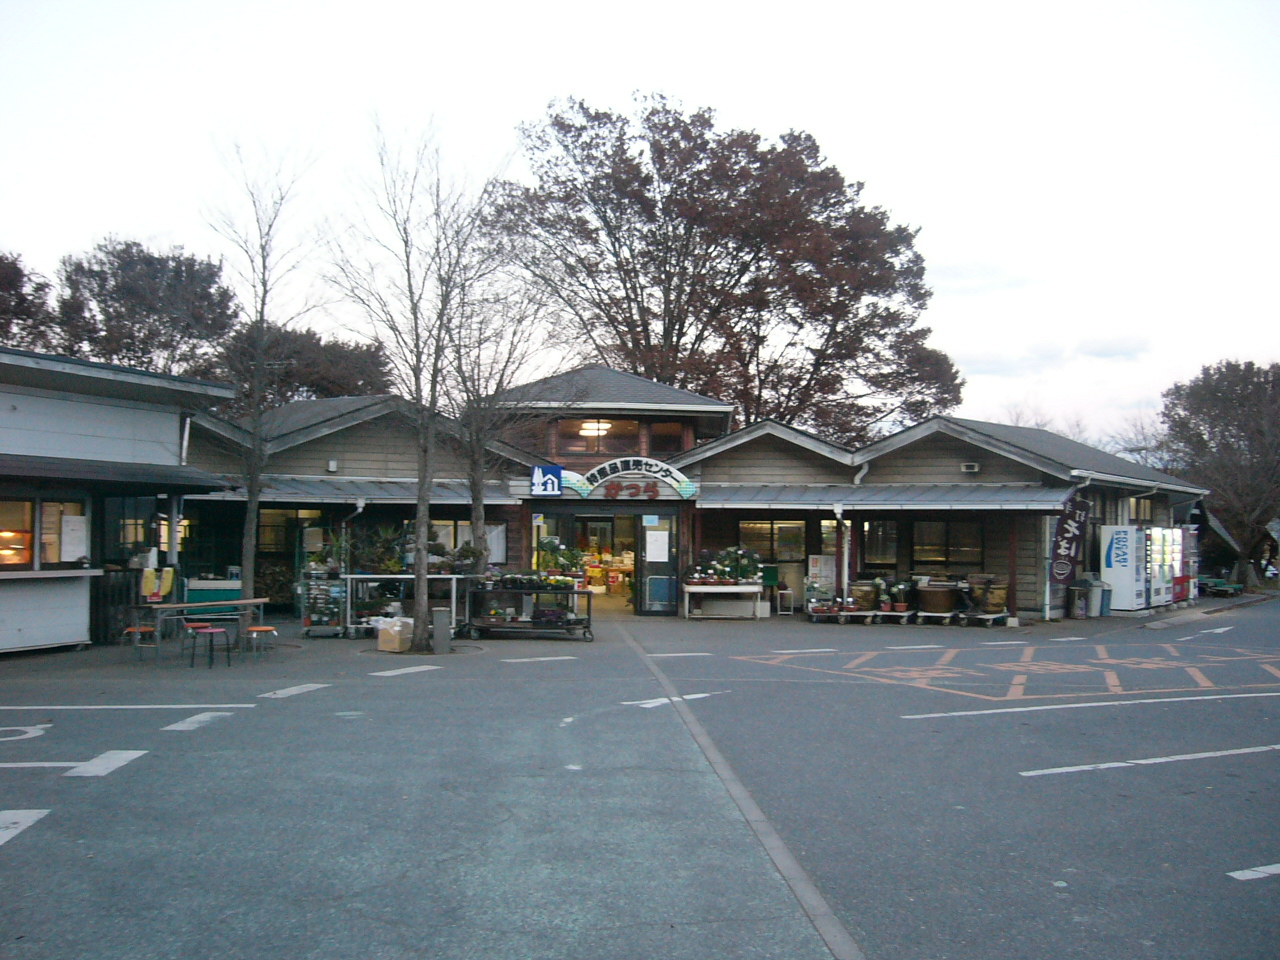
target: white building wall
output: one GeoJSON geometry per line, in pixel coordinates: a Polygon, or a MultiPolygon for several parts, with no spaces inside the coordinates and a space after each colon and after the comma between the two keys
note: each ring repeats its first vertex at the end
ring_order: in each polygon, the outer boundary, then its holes
{"type": "Polygon", "coordinates": [[[0,387],[0,450],[8,454],[152,464],[179,465],[181,417],[178,412],[142,404],[83,396],[71,397],[45,391],[31,391],[0,387]]]}

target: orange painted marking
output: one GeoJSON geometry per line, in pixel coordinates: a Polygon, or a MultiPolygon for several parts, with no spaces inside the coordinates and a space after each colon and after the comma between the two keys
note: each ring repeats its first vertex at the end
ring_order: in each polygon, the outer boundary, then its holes
{"type": "Polygon", "coordinates": [[[948,664],[956,655],[960,651],[957,647],[944,652],[936,662],[936,666],[942,666],[948,664]]]}
{"type": "Polygon", "coordinates": [[[1109,655],[1105,646],[1101,645],[1095,645],[1097,657],[1101,659],[1109,659],[1109,655]]]}
{"type": "Polygon", "coordinates": [[[1200,687],[1211,688],[1215,685],[1204,675],[1202,671],[1194,667],[1186,667],[1186,671],[1196,682],[1200,687]]]}
{"type": "Polygon", "coordinates": [[[1036,649],[1035,647],[1029,646],[1022,651],[1020,659],[1021,664],[1029,662],[1033,659],[1036,649]]]}
{"type": "Polygon", "coordinates": [[[1280,678],[1280,669],[1278,669],[1272,665],[1267,663],[1261,663],[1260,666],[1265,670],[1279,678],[1280,678]]]}
{"type": "Polygon", "coordinates": [[[1175,647],[1170,644],[1159,644],[1163,649],[1172,656],[1181,656],[1181,653],[1175,647]]]}
{"type": "Polygon", "coordinates": [[[844,666],[843,669],[853,669],[866,662],[878,655],[878,651],[873,652],[868,652],[861,655],[844,666]]]}
{"type": "Polygon", "coordinates": [[[1121,685],[1118,676],[1116,672],[1111,670],[1107,670],[1103,672],[1106,681],[1109,693],[1124,693],[1125,691],[1121,685]]]}
{"type": "Polygon", "coordinates": [[[1012,681],[1008,692],[1005,699],[1014,699],[1021,698],[1024,694],[1028,676],[1024,674],[1015,676],[1012,681]]]}

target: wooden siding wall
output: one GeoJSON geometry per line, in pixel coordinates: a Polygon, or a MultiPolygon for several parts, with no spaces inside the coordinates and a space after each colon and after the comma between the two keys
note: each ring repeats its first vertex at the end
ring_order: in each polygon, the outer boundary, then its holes
{"type": "Polygon", "coordinates": [[[955,438],[935,434],[872,461],[863,483],[971,483],[1038,482],[1041,478],[1039,471],[955,438]],[[978,474],[961,473],[960,463],[977,462],[982,466],[978,474]]]}
{"type": "Polygon", "coordinates": [[[775,437],[765,436],[740,445],[701,463],[701,480],[705,483],[852,483],[853,469],[775,437]]]}
{"type": "Polygon", "coordinates": [[[239,454],[220,438],[193,425],[189,439],[187,465],[216,474],[239,474],[243,472],[243,462],[239,454]]]}

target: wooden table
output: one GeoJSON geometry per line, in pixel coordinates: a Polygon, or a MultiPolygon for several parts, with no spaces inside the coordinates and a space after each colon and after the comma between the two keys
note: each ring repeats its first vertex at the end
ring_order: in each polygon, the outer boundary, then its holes
{"type": "Polygon", "coordinates": [[[689,619],[699,618],[742,619],[747,617],[724,614],[692,614],[690,610],[690,598],[692,594],[706,595],[744,594],[748,596],[752,609],[751,619],[759,619],[759,603],[764,587],[761,582],[732,584],[682,584],[683,598],[684,618],[689,619]]]}
{"type": "Polygon", "coordinates": [[[255,616],[260,624],[263,618],[263,608],[270,598],[261,597],[249,599],[206,601],[184,603],[136,604],[131,607],[131,621],[135,628],[139,626],[140,611],[149,610],[155,613],[154,636],[157,661],[159,657],[165,621],[181,619],[205,610],[207,619],[234,620],[238,622],[245,616],[255,616]],[[229,613],[226,608],[234,608],[229,613]]]}

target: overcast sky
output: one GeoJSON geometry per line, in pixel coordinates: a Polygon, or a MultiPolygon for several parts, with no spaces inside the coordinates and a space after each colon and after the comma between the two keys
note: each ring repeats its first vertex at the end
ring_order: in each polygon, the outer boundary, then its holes
{"type": "Polygon", "coordinates": [[[690,107],[712,106],[723,124],[775,135],[789,129],[809,130],[846,177],[866,183],[864,197],[916,228],[935,294],[924,320],[968,380],[961,415],[999,420],[1019,405],[1105,433],[1135,411],[1158,409],[1161,390],[1221,358],[1280,361],[1280,238],[1280,2],[925,2],[568,4],[350,3],[0,0],[0,246],[51,277],[62,254],[83,252],[108,234],[215,256],[224,252],[207,219],[231,194],[222,155],[231,144],[310,160],[297,227],[311,226],[343,209],[354,172],[368,165],[373,115],[392,131],[420,131],[433,122],[448,160],[478,180],[504,165],[518,174],[516,126],[541,117],[552,98],[577,95],[596,105],[626,110],[633,92],[662,92],[690,107]]]}

